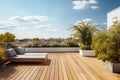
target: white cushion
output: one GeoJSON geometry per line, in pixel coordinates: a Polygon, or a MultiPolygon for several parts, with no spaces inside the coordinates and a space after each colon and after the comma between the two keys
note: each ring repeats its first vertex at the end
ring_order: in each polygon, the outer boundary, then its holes
{"type": "Polygon", "coordinates": [[[30,56],[38,56],[36,55],[40,56],[38,55],[42,56],[45,56],[49,53],[26,53],[23,55],[30,56]]]}
{"type": "Polygon", "coordinates": [[[45,56],[27,56],[23,55],[20,55],[16,56],[10,58],[12,59],[45,59],[47,57],[45,56]]]}

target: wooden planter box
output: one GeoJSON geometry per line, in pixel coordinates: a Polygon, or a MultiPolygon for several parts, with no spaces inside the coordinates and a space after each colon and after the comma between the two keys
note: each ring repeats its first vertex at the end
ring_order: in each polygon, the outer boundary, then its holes
{"type": "Polygon", "coordinates": [[[93,57],[96,56],[95,51],[93,50],[79,50],[79,54],[82,56],[88,56],[89,58],[89,56],[93,57]]]}
{"type": "Polygon", "coordinates": [[[110,71],[114,73],[120,73],[120,63],[113,63],[109,61],[105,61],[105,67],[110,71]]]}

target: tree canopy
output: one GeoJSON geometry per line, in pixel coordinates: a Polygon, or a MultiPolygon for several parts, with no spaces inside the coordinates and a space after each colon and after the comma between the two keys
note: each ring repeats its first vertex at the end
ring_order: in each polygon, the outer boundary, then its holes
{"type": "Polygon", "coordinates": [[[0,34],[0,42],[15,42],[15,35],[9,32],[7,32],[3,34],[0,34]]]}

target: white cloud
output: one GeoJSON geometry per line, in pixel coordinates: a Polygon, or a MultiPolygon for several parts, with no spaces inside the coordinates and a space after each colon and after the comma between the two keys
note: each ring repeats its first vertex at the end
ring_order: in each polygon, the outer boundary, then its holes
{"type": "Polygon", "coordinates": [[[22,27],[17,27],[16,30],[29,30],[29,28],[28,27],[24,27],[20,28],[22,27]]]}
{"type": "Polygon", "coordinates": [[[39,29],[40,28],[44,28],[48,26],[45,25],[38,25],[34,26],[34,28],[39,29]]]}
{"type": "Polygon", "coordinates": [[[88,2],[84,0],[82,1],[73,1],[72,3],[74,4],[73,9],[77,10],[81,9],[85,9],[87,4],[88,4],[88,2]]]}
{"type": "Polygon", "coordinates": [[[91,9],[98,9],[100,7],[98,6],[91,6],[91,9]]]}
{"type": "Polygon", "coordinates": [[[50,28],[56,25],[50,24],[44,23],[46,24],[39,24],[33,27],[37,29],[44,28],[50,28]]]}
{"type": "Polygon", "coordinates": [[[16,23],[11,22],[7,21],[0,21],[0,30],[12,30],[16,28],[17,25],[18,27],[18,24],[16,23]]]}
{"type": "Polygon", "coordinates": [[[98,4],[98,1],[96,0],[77,0],[72,2],[74,6],[73,7],[74,10],[80,10],[88,8],[94,9],[98,9],[100,7],[96,4],[98,4]]]}
{"type": "Polygon", "coordinates": [[[83,21],[87,22],[92,21],[94,20],[90,18],[85,18],[87,19],[83,19],[83,21]]]}
{"type": "Polygon", "coordinates": [[[22,16],[24,17],[18,16],[12,16],[14,17],[10,17],[8,20],[10,21],[21,22],[21,23],[26,22],[30,22],[28,23],[33,22],[34,23],[43,21],[47,21],[48,19],[48,17],[46,16],[22,16]]]}
{"type": "Polygon", "coordinates": [[[17,26],[18,24],[13,22],[7,21],[0,21],[0,26],[5,26],[6,27],[13,26],[17,26]]]}
{"type": "Polygon", "coordinates": [[[47,30],[51,32],[55,32],[59,29],[55,28],[51,28],[47,30]]]}
{"type": "MultiPolygon", "coordinates": [[[[3,30],[3,29],[6,30],[11,30],[15,29],[13,30],[18,29],[25,29],[24,26],[30,27],[34,25],[39,26],[37,25],[39,22],[39,24],[44,22],[47,21],[48,21],[48,17],[46,16],[22,16],[24,17],[18,16],[11,16],[13,17],[9,17],[7,20],[3,21],[0,21],[0,29],[3,30]],[[33,24],[33,23],[37,23],[37,24],[33,24]],[[30,24],[25,24],[28,23],[30,24]]],[[[42,25],[41,24],[41,26],[42,26],[42,25]]]]}
{"type": "Polygon", "coordinates": [[[97,4],[98,3],[97,0],[89,0],[88,2],[91,4],[97,4]]]}
{"type": "Polygon", "coordinates": [[[39,29],[44,29],[42,30],[46,29],[47,31],[54,32],[58,30],[56,27],[59,25],[51,24],[40,24],[36,26],[34,26],[34,28],[39,29]]]}
{"type": "Polygon", "coordinates": [[[14,17],[10,17],[4,21],[0,21],[0,32],[2,33],[6,32],[10,32],[14,34],[15,34],[16,38],[20,39],[23,38],[34,38],[32,37],[46,38],[55,37],[53,38],[58,37],[68,37],[68,35],[66,29],[65,30],[63,29],[61,30],[65,32],[63,33],[59,32],[58,34],[58,30],[62,27],[61,26],[63,27],[63,25],[56,24],[52,22],[52,23],[48,21],[48,17],[46,16],[38,16],[40,17],[36,16],[22,16],[24,17],[18,16],[12,16],[14,17]]]}

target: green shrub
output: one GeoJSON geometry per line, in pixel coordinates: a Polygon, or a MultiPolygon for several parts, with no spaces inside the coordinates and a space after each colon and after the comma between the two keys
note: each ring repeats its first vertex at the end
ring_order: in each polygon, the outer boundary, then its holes
{"type": "Polygon", "coordinates": [[[33,43],[32,47],[39,47],[40,45],[40,43],[38,42],[33,42],[33,43]]]}
{"type": "Polygon", "coordinates": [[[7,48],[13,48],[17,47],[17,44],[15,43],[5,43],[7,44],[7,48]]]}
{"type": "Polygon", "coordinates": [[[7,60],[7,57],[5,53],[5,48],[1,47],[0,48],[0,65],[4,64],[7,60]]]}
{"type": "Polygon", "coordinates": [[[65,43],[61,43],[60,45],[59,43],[60,47],[71,47],[69,46],[65,43]]]}
{"type": "Polygon", "coordinates": [[[120,31],[120,23],[115,23],[115,25],[114,23],[108,31],[99,31],[93,38],[92,47],[95,51],[99,52],[98,57],[99,59],[106,60],[113,62],[119,62],[119,57],[120,57],[119,53],[120,45],[120,35],[119,37],[120,31]]]}
{"type": "Polygon", "coordinates": [[[59,43],[53,42],[51,43],[47,46],[54,47],[60,47],[59,43]]]}
{"type": "Polygon", "coordinates": [[[32,47],[32,44],[30,43],[25,43],[27,44],[23,44],[22,47],[29,47],[27,48],[32,47]]]}
{"type": "Polygon", "coordinates": [[[70,47],[79,47],[78,43],[76,41],[72,40],[71,40],[67,42],[67,46],[70,47]]]}

